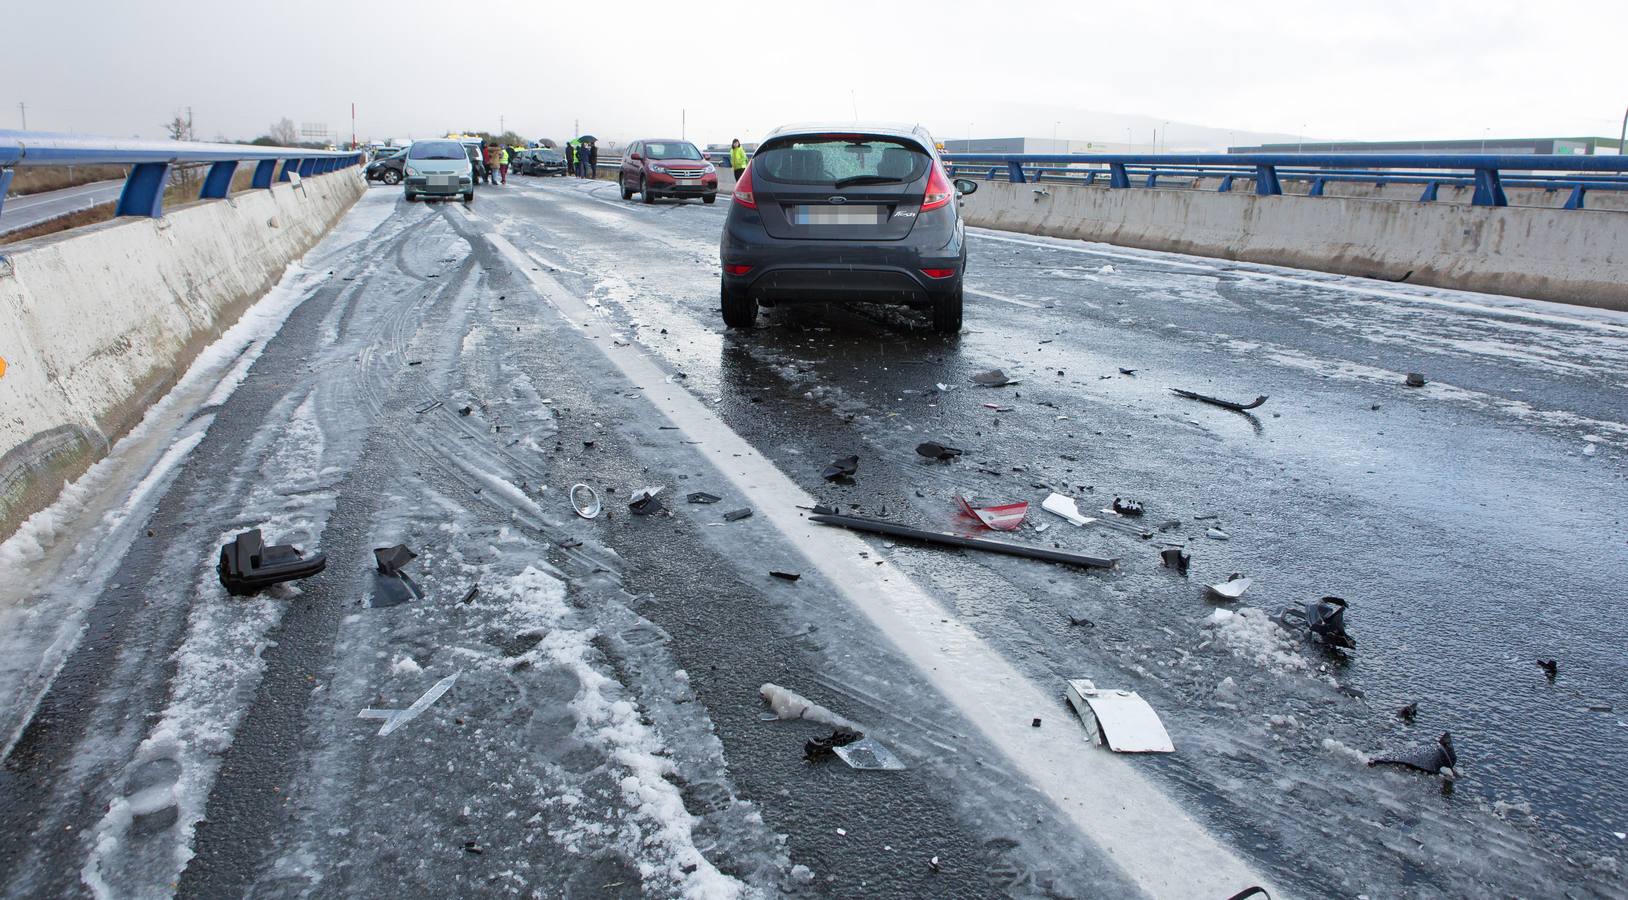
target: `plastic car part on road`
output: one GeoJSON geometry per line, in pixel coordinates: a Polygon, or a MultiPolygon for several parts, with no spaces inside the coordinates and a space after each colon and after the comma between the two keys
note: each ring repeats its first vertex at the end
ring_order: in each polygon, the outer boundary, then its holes
{"type": "Polygon", "coordinates": [[[305,578],[322,572],[325,567],[325,553],[316,553],[304,558],[299,550],[291,545],[264,546],[261,529],[253,529],[236,535],[233,541],[222,546],[217,570],[220,581],[230,594],[240,596],[253,594],[276,583],[305,578]]]}
{"type": "Polygon", "coordinates": [[[885,521],[837,514],[817,513],[808,517],[811,521],[855,530],[915,539],[924,542],[1011,555],[1044,561],[1064,563],[1089,568],[1111,568],[1118,563],[1116,559],[1095,557],[1063,551],[968,537],[948,533],[928,531],[885,521]]]}

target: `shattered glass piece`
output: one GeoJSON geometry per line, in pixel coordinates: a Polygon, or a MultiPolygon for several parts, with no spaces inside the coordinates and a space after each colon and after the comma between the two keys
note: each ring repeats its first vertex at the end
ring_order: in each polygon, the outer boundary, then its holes
{"type": "Polygon", "coordinates": [[[636,515],[649,515],[659,512],[665,508],[657,496],[665,486],[654,486],[642,489],[634,494],[628,505],[629,509],[636,515]]]}
{"type": "Polygon", "coordinates": [[[691,504],[712,504],[720,502],[722,498],[705,492],[698,491],[687,495],[687,502],[691,504]]]}
{"type": "Polygon", "coordinates": [[[416,558],[416,554],[403,544],[399,544],[392,547],[374,549],[378,572],[385,575],[398,575],[401,569],[416,558]]]}
{"type": "Polygon", "coordinates": [[[600,514],[602,507],[600,499],[596,491],[588,485],[581,483],[577,483],[570,488],[569,497],[576,514],[585,519],[594,519],[600,514]]]}
{"type": "Polygon", "coordinates": [[[1029,504],[1023,501],[996,505],[975,505],[958,494],[955,499],[964,514],[976,518],[985,526],[993,530],[1008,531],[1017,530],[1026,517],[1029,504]]]}
{"type": "Polygon", "coordinates": [[[375,719],[383,719],[384,723],[376,736],[386,736],[416,718],[450,689],[458,678],[457,672],[442,679],[423,694],[407,708],[395,710],[367,708],[359,711],[358,718],[375,719]]]}
{"type": "Polygon", "coordinates": [[[1232,573],[1226,582],[1215,584],[1207,585],[1206,590],[1212,594],[1230,601],[1238,600],[1248,590],[1252,583],[1252,579],[1244,577],[1239,573],[1232,573]]]}
{"type": "Polygon", "coordinates": [[[841,478],[850,478],[856,474],[859,461],[857,454],[835,460],[822,471],[822,477],[829,481],[834,481],[841,478]]]}
{"type": "Polygon", "coordinates": [[[404,573],[398,571],[388,574],[380,572],[373,573],[374,589],[368,601],[368,608],[388,608],[412,601],[423,599],[424,595],[421,589],[404,573]]]}
{"type": "Polygon", "coordinates": [[[812,738],[805,742],[804,753],[804,759],[812,761],[820,759],[832,754],[837,747],[843,746],[856,742],[864,737],[863,732],[840,728],[827,737],[812,738]]]}
{"type": "Polygon", "coordinates": [[[727,521],[732,522],[741,520],[753,516],[753,510],[750,508],[742,508],[724,513],[723,518],[727,521]]]}
{"type": "Polygon", "coordinates": [[[1083,516],[1079,511],[1077,502],[1072,498],[1053,492],[1042,503],[1042,508],[1047,511],[1059,516],[1078,526],[1082,526],[1095,522],[1095,518],[1083,516]]]}
{"type": "Polygon", "coordinates": [[[1067,683],[1066,698],[1083,722],[1093,742],[1104,744],[1115,752],[1130,753],[1154,752],[1167,753],[1174,751],[1173,744],[1157,713],[1134,691],[1097,689],[1090,679],[1070,679],[1067,683]]]}
{"type": "Polygon", "coordinates": [[[1010,379],[1000,368],[976,374],[971,377],[971,381],[980,385],[990,387],[999,387],[1021,383],[1017,380],[1010,379]]]}
{"type": "Polygon", "coordinates": [[[1191,554],[1182,547],[1169,547],[1160,551],[1161,559],[1163,567],[1175,569],[1182,577],[1187,576],[1191,558],[1191,554]]]}
{"type": "Polygon", "coordinates": [[[929,441],[919,444],[916,448],[916,452],[922,456],[940,461],[948,461],[962,455],[963,451],[959,449],[942,445],[936,442],[929,441]]]}
{"type": "Polygon", "coordinates": [[[1206,536],[1212,539],[1222,541],[1230,540],[1230,535],[1218,528],[1211,527],[1206,532],[1206,536]]]}
{"type": "Polygon", "coordinates": [[[1367,763],[1370,767],[1384,765],[1413,769],[1431,774],[1442,773],[1444,769],[1451,771],[1456,768],[1456,754],[1450,733],[1444,732],[1435,742],[1428,744],[1399,751],[1386,756],[1373,758],[1367,763]]]}
{"type": "Polygon", "coordinates": [[[1247,411],[1260,407],[1269,398],[1265,395],[1260,395],[1252,402],[1245,404],[1200,394],[1183,389],[1171,388],[1172,392],[1182,397],[1196,400],[1239,412],[1247,411]]]}
{"type": "Polygon", "coordinates": [[[905,765],[892,751],[870,736],[849,743],[837,745],[832,748],[836,755],[852,768],[862,770],[896,771],[906,769],[905,765]]]}

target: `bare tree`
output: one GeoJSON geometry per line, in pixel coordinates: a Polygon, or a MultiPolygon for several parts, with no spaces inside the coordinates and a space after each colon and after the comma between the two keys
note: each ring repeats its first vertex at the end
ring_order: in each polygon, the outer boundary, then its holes
{"type": "Polygon", "coordinates": [[[285,117],[272,124],[269,130],[269,135],[276,146],[294,146],[299,139],[299,135],[292,120],[285,117]]]}
{"type": "MultiPolygon", "coordinates": [[[[166,123],[164,127],[172,140],[183,141],[195,140],[191,107],[188,107],[184,112],[177,110],[171,120],[166,123]]],[[[199,179],[195,167],[181,165],[172,167],[170,175],[170,183],[189,188],[199,179]]]]}

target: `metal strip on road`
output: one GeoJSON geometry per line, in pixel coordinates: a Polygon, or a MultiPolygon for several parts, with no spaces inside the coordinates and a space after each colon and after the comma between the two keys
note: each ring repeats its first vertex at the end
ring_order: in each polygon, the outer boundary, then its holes
{"type": "Polygon", "coordinates": [[[873,548],[859,537],[810,523],[796,508],[816,501],[694,395],[666,380],[667,373],[636,346],[615,346],[611,323],[539,268],[543,264],[523,253],[473,212],[462,212],[483,227],[487,239],[552,308],[582,332],[582,339],[609,360],[700,451],[819,573],[940,689],[944,697],[986,736],[1025,778],[1046,796],[1135,883],[1151,896],[1178,898],[1224,896],[1253,885],[1269,886],[1263,875],[1199,824],[1128,761],[1089,744],[1079,726],[1032,728],[1035,714],[1048,714],[1061,723],[1073,719],[1062,701],[1063,683],[1046,688],[1029,680],[889,562],[861,567],[852,562],[873,548]]]}
{"type": "Polygon", "coordinates": [[[1032,309],[1039,309],[1042,305],[1033,302],[1010,297],[992,292],[968,287],[964,287],[965,293],[1032,309]]]}

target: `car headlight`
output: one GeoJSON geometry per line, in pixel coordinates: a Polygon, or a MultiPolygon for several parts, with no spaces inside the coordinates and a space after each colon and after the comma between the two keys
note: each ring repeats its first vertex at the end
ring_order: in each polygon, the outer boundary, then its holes
{"type": "Polygon", "coordinates": [[[408,165],[405,169],[406,174],[410,176],[417,176],[421,173],[418,170],[408,165]]]}
{"type": "Polygon", "coordinates": [[[649,166],[650,171],[656,173],[665,174],[667,170],[664,166],[654,164],[649,166]]]}
{"type": "Polygon", "coordinates": [[[707,163],[704,168],[704,172],[710,174],[716,172],[716,166],[711,163],[707,163]]]}

